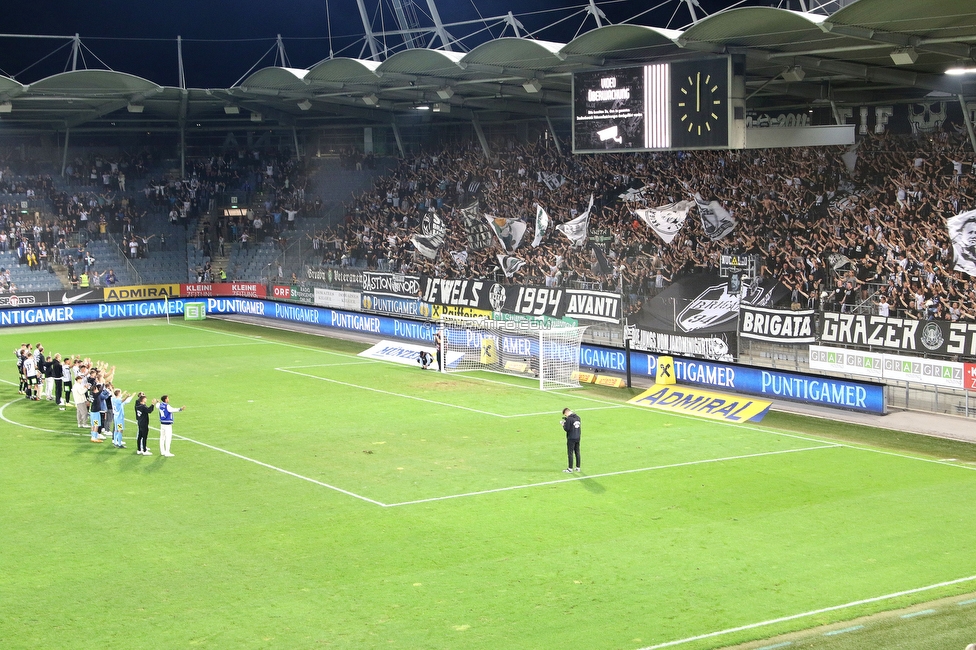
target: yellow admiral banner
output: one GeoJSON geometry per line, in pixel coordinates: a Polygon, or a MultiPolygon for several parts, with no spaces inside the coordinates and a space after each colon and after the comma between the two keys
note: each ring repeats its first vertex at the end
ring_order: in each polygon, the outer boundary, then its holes
{"type": "Polygon", "coordinates": [[[640,395],[630,400],[629,403],[656,409],[690,414],[730,422],[760,422],[771,406],[770,401],[756,400],[742,396],[734,396],[703,390],[696,387],[655,384],[640,395]]]}
{"type": "Polygon", "coordinates": [[[596,378],[595,384],[610,387],[619,388],[624,386],[624,380],[621,378],[602,375],[596,378]]]}
{"type": "Polygon", "coordinates": [[[180,284],[162,284],[158,285],[135,285],[107,288],[103,289],[105,302],[111,302],[135,300],[147,300],[167,298],[176,298],[180,296],[180,284]]]}
{"type": "Polygon", "coordinates": [[[583,372],[579,371],[573,371],[571,375],[572,379],[579,381],[582,384],[587,384],[592,383],[596,380],[596,375],[592,373],[583,372]]]}

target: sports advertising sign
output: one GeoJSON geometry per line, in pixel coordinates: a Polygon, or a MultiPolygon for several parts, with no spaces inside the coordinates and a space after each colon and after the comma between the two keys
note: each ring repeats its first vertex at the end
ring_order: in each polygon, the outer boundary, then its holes
{"type": "Polygon", "coordinates": [[[976,358],[976,323],[941,321],[921,321],[913,319],[855,314],[847,314],[827,312],[821,315],[820,332],[820,342],[844,347],[869,348],[894,353],[948,356],[959,355],[976,358]]]}
{"type": "Polygon", "coordinates": [[[344,267],[322,266],[305,266],[305,274],[307,279],[330,284],[339,284],[354,285],[358,288],[362,286],[363,282],[363,270],[355,269],[344,267]]]}
{"type": "Polygon", "coordinates": [[[362,311],[404,316],[417,317],[423,317],[424,309],[425,304],[416,299],[401,298],[374,294],[362,293],[361,302],[362,311]]]}
{"type": "Polygon", "coordinates": [[[180,296],[181,285],[177,284],[159,284],[157,285],[135,285],[107,288],[103,289],[103,301],[108,302],[138,300],[148,300],[162,298],[175,298],[180,296]]]}
{"type": "Polygon", "coordinates": [[[266,285],[254,283],[234,283],[207,283],[185,284],[180,285],[180,292],[183,297],[198,297],[229,296],[259,298],[264,298],[267,294],[266,285]]]}
{"type": "Polygon", "coordinates": [[[683,413],[713,419],[736,423],[761,421],[771,407],[771,402],[764,400],[758,400],[736,395],[730,395],[708,391],[697,387],[655,384],[640,395],[630,400],[629,403],[654,409],[683,413]]]}
{"type": "Polygon", "coordinates": [[[839,373],[865,376],[880,380],[909,382],[958,389],[967,388],[966,364],[956,362],[918,357],[817,346],[810,346],[809,355],[809,366],[813,369],[839,373]]]}

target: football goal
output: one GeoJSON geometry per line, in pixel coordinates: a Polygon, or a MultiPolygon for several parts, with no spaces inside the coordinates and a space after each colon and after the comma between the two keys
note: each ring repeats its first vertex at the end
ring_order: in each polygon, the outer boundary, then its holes
{"type": "Polygon", "coordinates": [[[445,362],[442,366],[444,372],[458,372],[482,370],[538,379],[541,390],[579,387],[578,377],[581,339],[586,327],[567,326],[559,327],[531,320],[519,321],[497,321],[488,319],[446,316],[441,319],[441,355],[445,362]]]}

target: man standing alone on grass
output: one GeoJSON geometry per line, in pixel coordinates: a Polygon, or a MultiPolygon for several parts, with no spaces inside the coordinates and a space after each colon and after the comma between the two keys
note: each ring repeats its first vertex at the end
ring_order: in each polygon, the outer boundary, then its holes
{"type": "Polygon", "coordinates": [[[160,454],[165,457],[171,457],[175,455],[170,452],[170,448],[172,437],[173,413],[177,412],[184,411],[186,407],[182,406],[178,408],[174,408],[169,405],[169,395],[163,395],[158,403],[160,419],[160,454]]]}
{"type": "Polygon", "coordinates": [[[581,424],[579,416],[568,408],[564,408],[562,412],[562,426],[566,434],[568,462],[568,466],[564,473],[581,472],[580,465],[580,450],[581,424]],[[574,468],[574,453],[575,455],[575,471],[574,468]]]}
{"type": "Polygon", "coordinates": [[[152,404],[147,404],[145,393],[140,392],[137,399],[135,409],[138,428],[137,441],[137,454],[142,455],[152,455],[147,445],[149,426],[149,415],[155,408],[156,401],[154,399],[152,404]]]}

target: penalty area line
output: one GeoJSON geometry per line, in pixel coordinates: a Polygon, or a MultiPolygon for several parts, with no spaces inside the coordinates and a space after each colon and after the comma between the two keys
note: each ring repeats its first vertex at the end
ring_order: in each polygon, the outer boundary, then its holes
{"type": "Polygon", "coordinates": [[[184,436],[174,434],[174,438],[195,444],[243,460],[253,463],[265,468],[305,481],[312,483],[378,506],[385,507],[388,505],[383,503],[338,487],[258,460],[184,436]]]}
{"type": "Polygon", "coordinates": [[[639,650],[654,650],[686,644],[696,641],[718,637],[809,617],[864,605],[876,603],[946,587],[976,581],[976,575],[944,582],[860,600],[769,620],[676,640],[645,647],[639,650]]]}
{"type": "Polygon", "coordinates": [[[476,491],[451,495],[428,498],[388,504],[384,507],[395,507],[420,504],[474,496],[567,483],[590,479],[615,476],[699,465],[762,457],[815,450],[837,448],[841,445],[829,444],[802,448],[764,452],[718,458],[706,459],[641,468],[576,476],[569,478],[476,491]]]}

